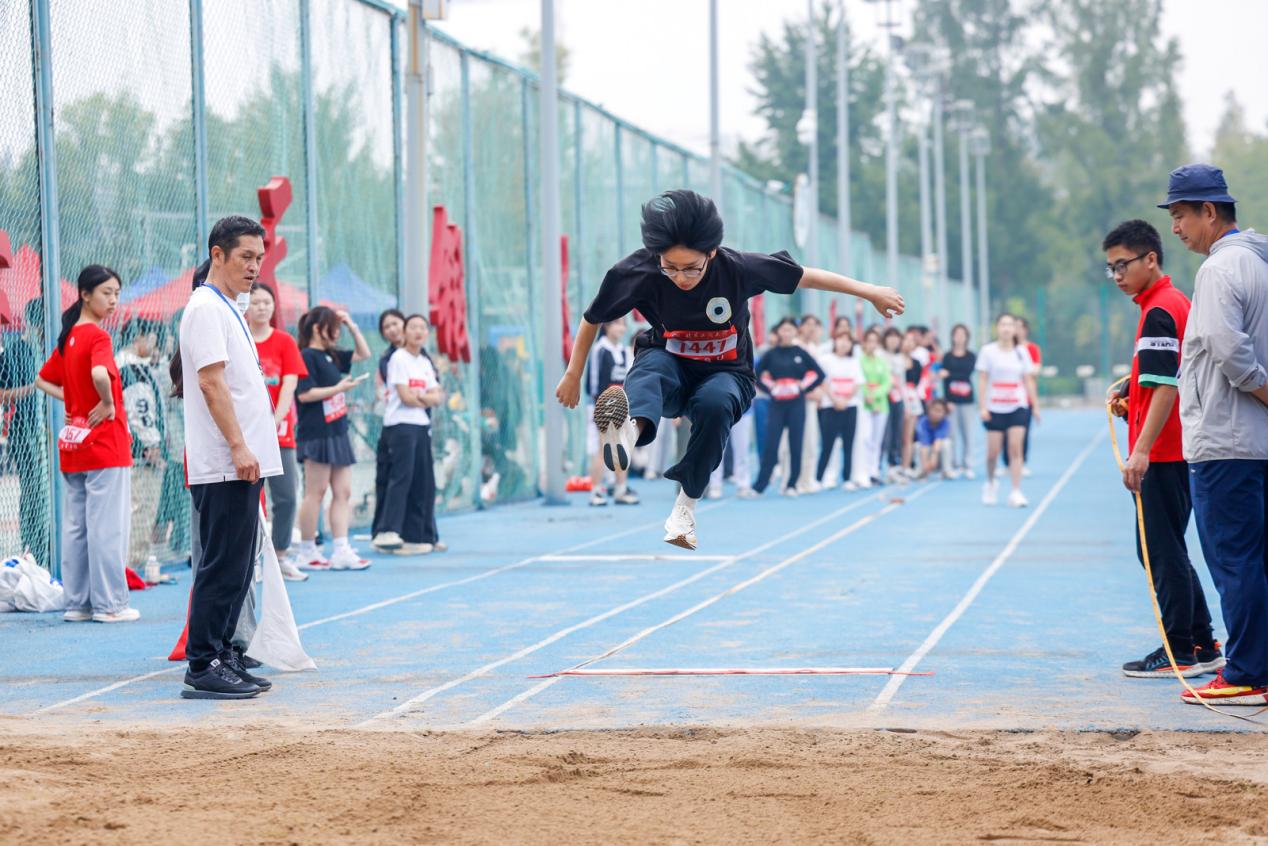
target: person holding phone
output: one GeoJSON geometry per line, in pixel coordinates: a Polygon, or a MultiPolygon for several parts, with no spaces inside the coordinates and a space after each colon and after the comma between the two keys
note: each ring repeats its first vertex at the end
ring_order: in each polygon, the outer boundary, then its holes
{"type": "Polygon", "coordinates": [[[309,570],[362,570],[370,565],[351,548],[348,539],[351,490],[351,466],[356,462],[349,435],[347,392],[365,380],[369,374],[349,377],[352,363],[370,358],[372,351],[348,312],[320,305],[303,314],[299,323],[299,345],[307,375],[298,382],[296,392],[299,408],[296,432],[297,456],[304,469],[304,493],[299,515],[301,544],[297,554],[299,567],[309,570]],[[328,559],[315,544],[319,509],[327,488],[332,495],[328,518],[334,544],[328,559]],[[354,338],[354,350],[340,349],[337,345],[344,325],[354,338]]]}

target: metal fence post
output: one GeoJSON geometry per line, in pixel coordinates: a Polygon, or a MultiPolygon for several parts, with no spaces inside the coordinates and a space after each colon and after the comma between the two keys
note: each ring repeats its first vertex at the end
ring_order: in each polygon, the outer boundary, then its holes
{"type": "Polygon", "coordinates": [[[203,0],[189,0],[191,51],[191,111],[193,134],[193,150],[196,242],[195,247],[196,264],[200,262],[201,251],[206,248],[209,233],[208,222],[209,209],[208,198],[206,115],[203,17],[203,0]]]}
{"type": "MultiPolygon", "coordinates": [[[[387,20],[390,27],[390,42],[392,115],[393,161],[396,247],[395,251],[396,267],[396,299],[398,307],[404,302],[402,292],[406,290],[406,238],[416,236],[415,232],[406,227],[405,194],[405,178],[402,139],[403,132],[402,119],[402,84],[400,38],[400,25],[397,16],[392,16],[387,20]]],[[[414,296],[411,292],[409,300],[412,306],[414,296]]]]}
{"type": "Polygon", "coordinates": [[[616,194],[617,201],[618,251],[622,256],[627,254],[626,244],[624,186],[621,136],[622,138],[622,126],[617,122],[614,127],[616,194]]]}
{"type": "MultiPolygon", "coordinates": [[[[60,329],[60,242],[54,125],[50,11],[49,0],[32,0],[32,50],[35,66],[36,142],[40,201],[41,264],[44,307],[44,353],[51,355],[60,329]]],[[[59,577],[61,569],[62,484],[56,438],[52,436],[64,425],[62,404],[49,398],[46,403],[48,434],[46,449],[49,471],[49,534],[51,555],[48,565],[53,576],[59,577]]]]}
{"type": "Polygon", "coordinates": [[[315,95],[313,86],[311,8],[310,0],[299,0],[300,6],[301,88],[303,107],[304,148],[305,154],[305,225],[307,232],[308,256],[307,278],[308,302],[311,307],[316,301],[317,297],[320,244],[318,229],[317,148],[315,117],[315,95]]]}
{"type": "MultiPolygon", "coordinates": [[[[470,365],[474,373],[474,395],[468,406],[474,416],[472,424],[476,432],[480,432],[481,386],[481,350],[480,277],[475,257],[478,246],[478,236],[476,224],[476,191],[474,175],[473,131],[471,110],[470,55],[464,50],[460,54],[461,111],[464,170],[464,212],[463,223],[464,241],[463,262],[465,270],[465,286],[467,297],[467,313],[472,359],[470,365]]],[[[475,452],[472,468],[476,508],[483,507],[480,491],[483,459],[481,439],[477,435],[473,445],[475,452]]]]}

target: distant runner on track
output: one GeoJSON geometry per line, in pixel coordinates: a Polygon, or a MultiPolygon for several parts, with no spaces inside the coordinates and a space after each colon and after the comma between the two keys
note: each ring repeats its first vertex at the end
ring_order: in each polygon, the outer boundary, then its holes
{"type": "Polygon", "coordinates": [[[627,470],[634,447],[652,442],[660,419],[686,416],[692,423],[690,438],[681,460],[664,475],[682,487],[665,526],[665,542],[689,549],[697,548],[694,508],[722,457],[731,428],[751,404],[756,389],[747,300],[767,291],[791,296],[799,287],[855,296],[868,300],[885,318],[902,313],[906,304],[895,289],[860,282],[823,269],[801,267],[785,250],[771,255],[722,248],[723,223],[713,201],[687,189],[660,193],[641,208],[643,247],[611,267],[579,325],[569,365],[556,391],[560,403],[574,409],[580,398],[583,370],[599,326],[638,309],[652,326],[635,339],[635,359],[623,385],[612,385],[597,398],[594,415],[605,465],[614,470],[627,470]]]}

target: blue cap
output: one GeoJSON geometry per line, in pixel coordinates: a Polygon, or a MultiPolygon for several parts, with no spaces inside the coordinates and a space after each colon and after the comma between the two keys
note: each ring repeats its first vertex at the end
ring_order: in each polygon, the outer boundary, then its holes
{"type": "Polygon", "coordinates": [[[1221,203],[1236,203],[1235,199],[1228,193],[1228,187],[1222,169],[1208,164],[1196,163],[1182,166],[1171,172],[1167,200],[1157,208],[1165,209],[1174,203],[1184,201],[1221,203]]]}

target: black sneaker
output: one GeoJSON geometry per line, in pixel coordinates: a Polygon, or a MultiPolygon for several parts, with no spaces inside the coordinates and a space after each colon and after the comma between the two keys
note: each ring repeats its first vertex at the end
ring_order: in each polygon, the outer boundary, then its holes
{"type": "Polygon", "coordinates": [[[204,671],[197,673],[187,669],[180,697],[187,699],[213,699],[218,700],[254,698],[261,693],[261,688],[256,684],[246,681],[220,659],[215,659],[204,671]]]}
{"type": "Polygon", "coordinates": [[[256,685],[262,692],[271,689],[272,683],[266,679],[249,673],[243,663],[240,655],[232,649],[221,658],[243,681],[256,685]]]}
{"type": "Polygon", "coordinates": [[[245,654],[243,650],[235,646],[232,648],[239,662],[245,670],[251,670],[260,668],[263,663],[245,654]]]}
{"type": "MultiPolygon", "coordinates": [[[[1175,674],[1170,661],[1167,656],[1165,648],[1161,646],[1141,660],[1128,662],[1121,667],[1124,675],[1131,678],[1173,678],[1175,674]]],[[[1190,678],[1201,675],[1207,671],[1197,669],[1193,663],[1182,663],[1178,667],[1181,677],[1190,678]]],[[[1178,659],[1183,661],[1186,656],[1178,655],[1178,659]]]]}
{"type": "Polygon", "coordinates": [[[1226,662],[1218,642],[1208,647],[1199,646],[1195,648],[1195,660],[1194,669],[1204,674],[1217,672],[1225,666],[1226,662]]]}

